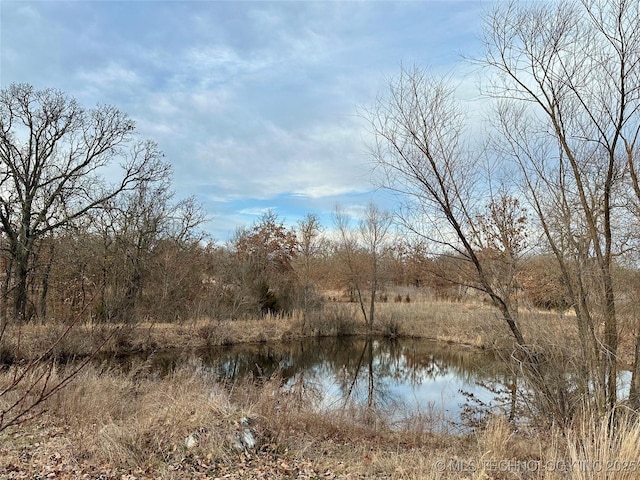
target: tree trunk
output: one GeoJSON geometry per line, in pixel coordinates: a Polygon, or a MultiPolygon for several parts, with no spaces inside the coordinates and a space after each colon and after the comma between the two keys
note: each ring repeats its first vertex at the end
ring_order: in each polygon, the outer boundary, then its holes
{"type": "Polygon", "coordinates": [[[610,252],[609,246],[611,243],[610,229],[608,229],[606,238],[607,244],[606,255],[602,266],[603,284],[605,300],[605,324],[603,352],[603,358],[606,371],[606,404],[612,412],[617,400],[617,361],[618,339],[617,321],[613,282],[611,271],[610,252]]]}
{"type": "Polygon", "coordinates": [[[52,240],[49,246],[49,257],[47,260],[47,264],[44,271],[42,275],[41,288],[40,303],[39,314],[42,322],[46,321],[47,313],[47,298],[48,294],[50,273],[52,268],[54,252],[54,244],[52,240]]]}
{"type": "Polygon", "coordinates": [[[12,280],[13,272],[13,261],[11,257],[7,257],[5,260],[5,277],[1,287],[0,312],[2,320],[7,321],[9,317],[9,294],[12,280]]]}
{"type": "Polygon", "coordinates": [[[20,322],[29,320],[26,315],[28,296],[29,257],[27,248],[20,246],[16,246],[14,250],[16,263],[15,278],[14,307],[14,315],[16,320],[20,322]]]}
{"type": "Polygon", "coordinates": [[[632,369],[632,376],[630,385],[629,402],[632,409],[640,410],[640,319],[636,317],[635,351],[634,352],[634,361],[632,369]]]}
{"type": "Polygon", "coordinates": [[[368,330],[370,334],[373,330],[375,311],[375,299],[377,291],[378,276],[377,267],[377,256],[374,250],[372,257],[372,268],[371,289],[370,308],[369,312],[368,325],[368,330]]]}

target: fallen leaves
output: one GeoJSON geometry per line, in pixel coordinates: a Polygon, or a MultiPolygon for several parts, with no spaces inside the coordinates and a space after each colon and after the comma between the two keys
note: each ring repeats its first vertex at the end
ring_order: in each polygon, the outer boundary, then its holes
{"type": "MultiPolygon", "coordinates": [[[[371,478],[372,457],[367,451],[361,459],[361,464],[370,474],[355,473],[354,468],[337,453],[351,450],[354,445],[330,442],[317,445],[316,457],[312,457],[314,448],[309,449],[310,456],[300,450],[292,451],[275,443],[263,442],[258,448],[236,451],[230,448],[228,456],[221,457],[213,454],[202,445],[197,448],[187,449],[181,444],[182,436],[165,457],[157,457],[149,460],[150,464],[133,468],[98,460],[88,451],[80,452],[75,442],[80,437],[54,421],[47,424],[34,425],[0,436],[0,480],[15,480],[29,479],[38,480],[52,479],[69,480],[125,480],[250,479],[352,479],[371,478]]],[[[392,478],[376,472],[375,478],[392,478]]],[[[207,432],[199,432],[201,439],[207,432]]]]}
{"type": "Polygon", "coordinates": [[[258,452],[241,452],[235,457],[235,461],[215,462],[211,454],[203,454],[201,458],[197,454],[189,452],[181,460],[133,469],[123,468],[111,465],[95,465],[86,460],[77,460],[62,435],[53,432],[42,432],[42,438],[37,438],[31,433],[18,434],[0,448],[0,478],[8,480],[31,479],[43,480],[48,479],[69,480],[73,479],[112,480],[150,480],[160,478],[183,479],[265,479],[358,478],[354,477],[337,476],[329,470],[319,471],[309,459],[290,457],[287,452],[280,454],[270,450],[268,445],[258,452]]]}

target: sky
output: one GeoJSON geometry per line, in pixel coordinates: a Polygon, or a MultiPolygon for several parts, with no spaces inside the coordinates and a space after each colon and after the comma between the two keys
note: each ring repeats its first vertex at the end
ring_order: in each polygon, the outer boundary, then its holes
{"type": "Polygon", "coordinates": [[[101,104],[114,105],[134,119],[141,138],[155,140],[173,167],[176,198],[195,196],[208,215],[204,228],[214,240],[225,242],[240,226],[250,226],[264,211],[271,209],[288,225],[293,225],[309,213],[317,214],[326,226],[337,204],[356,218],[370,201],[392,211],[396,200],[378,185],[370,149],[372,141],[362,111],[373,104],[402,66],[428,67],[462,83],[470,81],[461,56],[478,53],[482,13],[488,6],[487,1],[280,1],[70,1],[0,1],[0,6],[0,87],[16,82],[62,90],[88,108],[101,104]]]}

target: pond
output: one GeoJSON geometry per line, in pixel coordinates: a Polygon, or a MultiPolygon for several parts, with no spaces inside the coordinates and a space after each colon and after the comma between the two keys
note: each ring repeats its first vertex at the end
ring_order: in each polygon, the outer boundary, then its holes
{"type": "Polygon", "coordinates": [[[285,391],[313,393],[316,408],[328,410],[343,408],[365,409],[392,426],[407,427],[406,422],[422,421],[421,427],[436,430],[457,428],[466,429],[488,408],[508,408],[508,395],[505,403],[505,385],[511,384],[511,376],[503,362],[488,353],[469,348],[416,339],[369,339],[357,337],[320,338],[284,343],[270,343],[211,348],[190,353],[170,351],[156,353],[145,358],[131,357],[120,360],[125,368],[144,359],[146,368],[159,375],[164,375],[186,364],[194,365],[221,380],[230,381],[251,377],[257,380],[278,377],[285,391]]]}

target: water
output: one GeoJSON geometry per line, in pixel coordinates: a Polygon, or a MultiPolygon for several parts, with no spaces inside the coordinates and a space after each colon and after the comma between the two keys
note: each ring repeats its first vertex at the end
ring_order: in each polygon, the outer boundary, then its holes
{"type": "MultiPolygon", "coordinates": [[[[164,375],[185,364],[195,365],[221,380],[230,381],[250,377],[258,380],[276,377],[281,380],[283,391],[290,393],[304,393],[313,397],[317,410],[350,409],[354,411],[375,412],[375,418],[382,419],[388,424],[406,427],[408,422],[420,421],[434,430],[469,426],[470,414],[480,413],[477,407],[503,408],[495,393],[511,382],[510,375],[502,362],[489,354],[468,348],[416,339],[389,340],[349,337],[309,339],[287,343],[248,345],[213,348],[189,353],[172,351],[155,354],[145,359],[146,367],[160,375],[164,375]]],[[[141,359],[130,358],[122,361],[132,363],[141,359]]]]}

